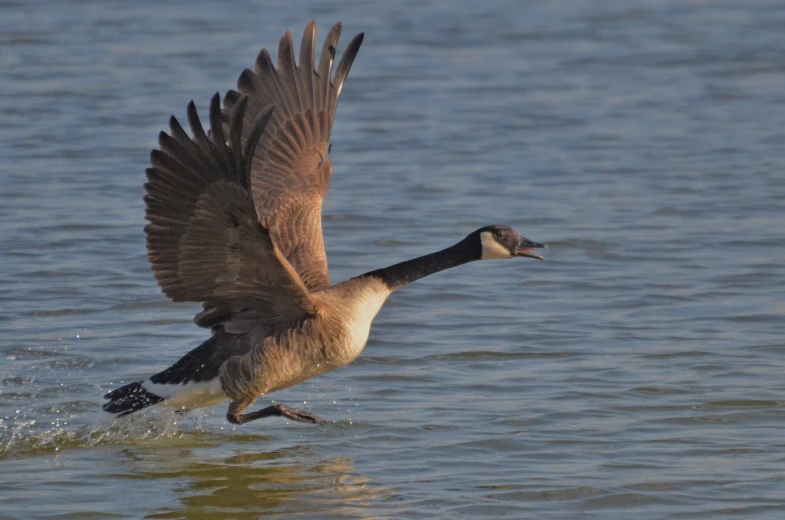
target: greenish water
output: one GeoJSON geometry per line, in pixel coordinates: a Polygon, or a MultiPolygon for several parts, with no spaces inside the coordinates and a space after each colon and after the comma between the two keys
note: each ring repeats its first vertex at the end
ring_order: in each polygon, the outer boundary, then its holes
{"type": "Polygon", "coordinates": [[[740,3],[669,0],[660,2],[510,2],[280,4],[184,2],[0,3],[0,328],[0,518],[423,518],[780,519],[785,511],[784,317],[785,261],[785,5],[771,0],[740,3]],[[472,264],[431,277],[394,294],[375,322],[367,348],[354,365],[269,397],[329,419],[323,428],[272,419],[234,427],[225,422],[223,408],[176,416],[157,409],[116,421],[99,411],[104,391],[163,369],[206,337],[190,321],[198,306],[172,304],[159,292],[144,250],[142,188],[148,153],[171,113],[181,117],[190,98],[204,111],[211,94],[231,88],[262,46],[273,47],[287,28],[297,33],[315,17],[322,36],[337,19],[345,22],[341,48],[356,31],[367,35],[345,90],[333,135],[334,178],[325,206],[324,233],[334,282],[449,245],[483,224],[504,223],[549,246],[547,260],[472,264]]]}

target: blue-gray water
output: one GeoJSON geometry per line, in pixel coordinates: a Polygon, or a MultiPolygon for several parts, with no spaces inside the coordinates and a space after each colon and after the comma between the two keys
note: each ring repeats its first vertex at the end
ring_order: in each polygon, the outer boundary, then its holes
{"type": "Polygon", "coordinates": [[[0,9],[0,518],[414,518],[781,519],[785,513],[785,239],[785,4],[778,0],[741,2],[700,1],[514,2],[190,2],[5,1],[0,9]],[[395,293],[375,322],[367,348],[354,365],[270,397],[330,419],[327,427],[314,427],[272,418],[235,428],[224,421],[224,407],[176,417],[157,409],[116,421],[99,411],[104,391],[163,369],[206,337],[190,320],[199,306],[171,304],[158,290],[144,254],[142,186],[148,153],[172,113],[182,117],[190,98],[204,111],[211,94],[231,88],[262,46],[273,47],[287,28],[298,34],[312,17],[318,20],[321,37],[337,19],[345,23],[341,47],[362,30],[367,37],[345,89],[333,135],[334,176],[323,221],[331,272],[335,281],[449,245],[483,224],[504,223],[550,246],[546,260],[474,263],[424,280],[395,293]]]}

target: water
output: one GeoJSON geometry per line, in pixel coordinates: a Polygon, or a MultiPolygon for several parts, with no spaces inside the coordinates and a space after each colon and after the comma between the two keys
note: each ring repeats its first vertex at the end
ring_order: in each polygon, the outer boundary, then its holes
{"type": "Polygon", "coordinates": [[[782,518],[785,507],[785,385],[783,381],[785,256],[785,5],[777,1],[737,2],[668,0],[655,2],[355,2],[276,4],[185,2],[4,2],[0,8],[0,227],[0,328],[0,517],[5,518],[502,518],[782,518]],[[325,208],[325,236],[334,281],[449,245],[483,224],[504,223],[550,246],[545,263],[531,260],[472,264],[429,278],[395,293],[377,318],[365,353],[350,367],[270,397],[329,419],[323,428],[270,419],[234,428],[223,420],[224,407],[178,416],[154,410],[115,422],[99,410],[104,391],[163,369],[206,337],[189,321],[199,306],[171,304],[158,290],[145,259],[142,192],[147,156],[171,113],[182,116],[190,98],[204,111],[211,94],[229,89],[262,45],[272,47],[287,27],[299,32],[311,17],[318,20],[322,37],[334,20],[345,22],[341,48],[355,32],[366,31],[365,42],[346,87],[333,136],[334,181],[325,208]]]}

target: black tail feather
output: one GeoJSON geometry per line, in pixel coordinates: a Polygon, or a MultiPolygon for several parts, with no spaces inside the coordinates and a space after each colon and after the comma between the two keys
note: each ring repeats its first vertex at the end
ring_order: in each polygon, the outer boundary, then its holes
{"type": "Polygon", "coordinates": [[[164,399],[148,392],[141,386],[141,382],[135,382],[114,390],[103,397],[110,400],[110,402],[103,404],[103,410],[110,413],[117,414],[119,417],[127,415],[144,408],[164,401],[164,399]]]}

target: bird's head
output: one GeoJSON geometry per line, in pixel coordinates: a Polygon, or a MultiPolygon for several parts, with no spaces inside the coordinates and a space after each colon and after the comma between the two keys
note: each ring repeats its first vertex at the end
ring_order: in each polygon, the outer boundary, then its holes
{"type": "Polygon", "coordinates": [[[491,225],[479,229],[468,236],[467,240],[479,241],[481,253],[480,260],[505,259],[516,257],[529,257],[544,260],[542,256],[533,253],[534,248],[547,248],[545,244],[535,242],[519,235],[516,231],[507,226],[499,225],[491,225]]]}

